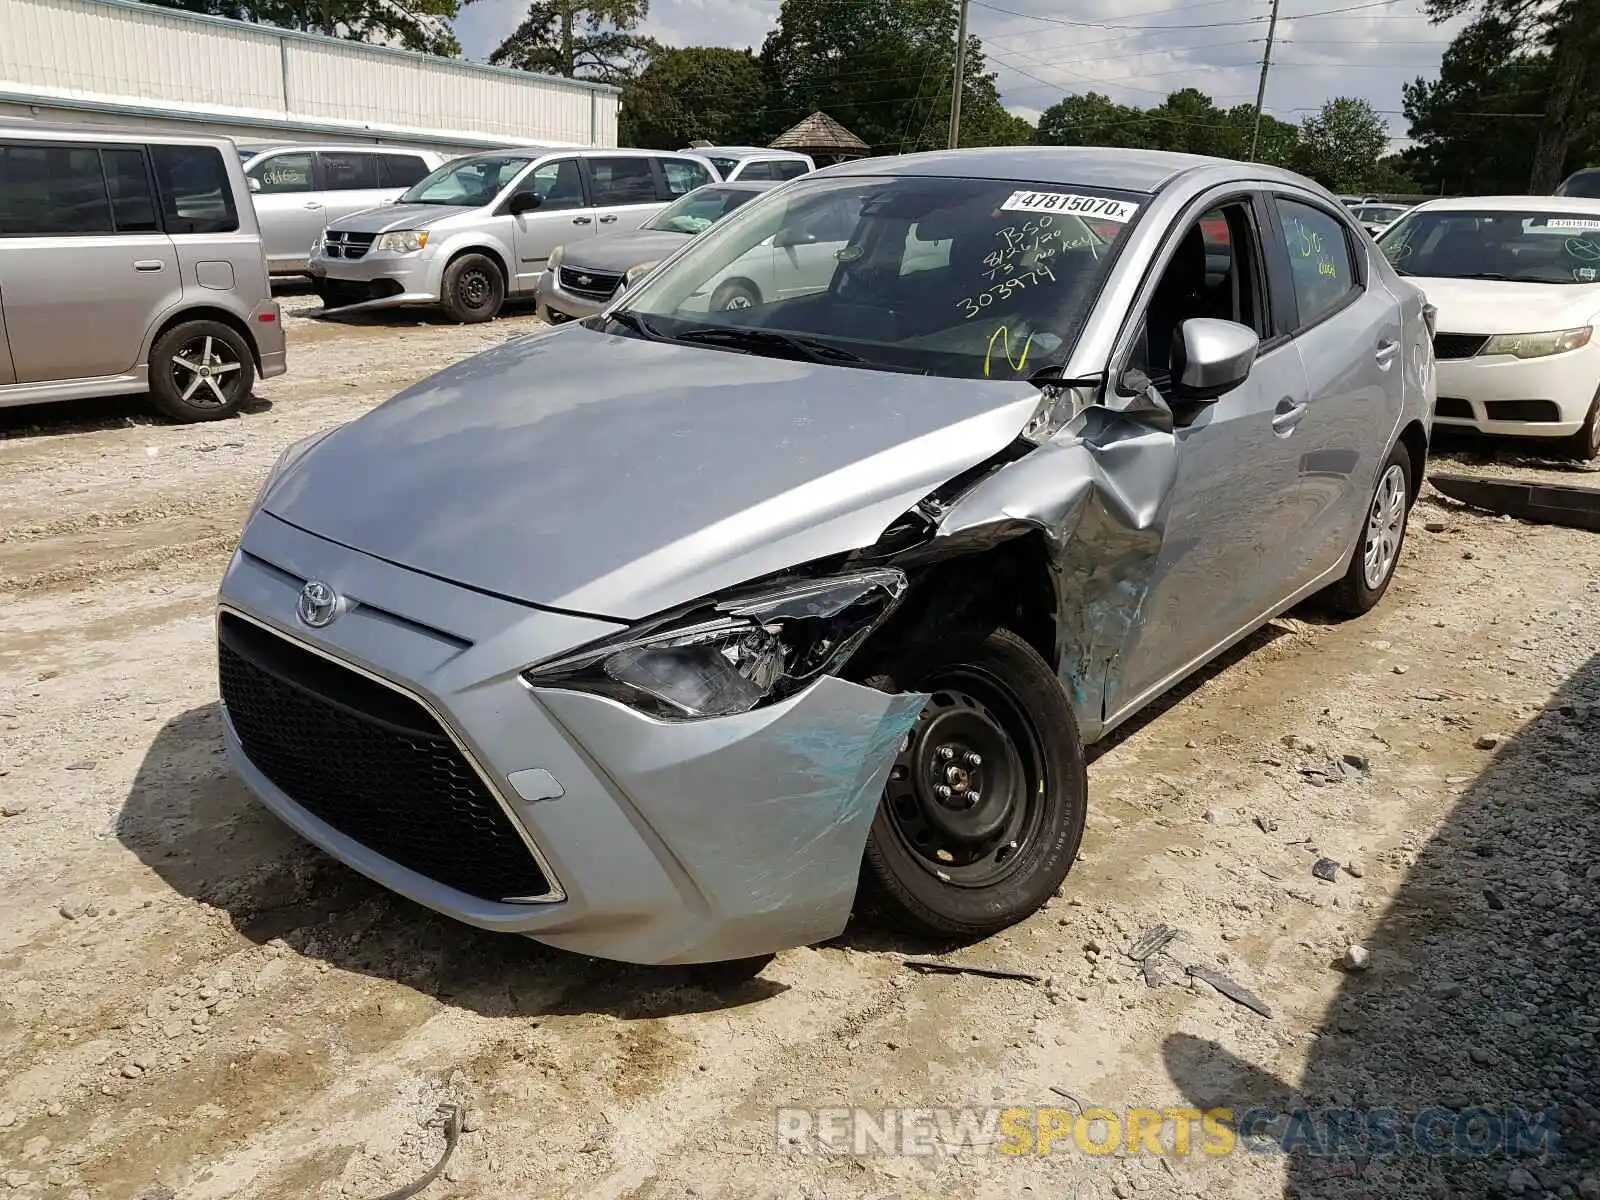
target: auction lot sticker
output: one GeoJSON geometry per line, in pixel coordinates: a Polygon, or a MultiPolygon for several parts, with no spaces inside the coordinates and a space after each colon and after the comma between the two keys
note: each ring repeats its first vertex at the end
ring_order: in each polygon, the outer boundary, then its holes
{"type": "Polygon", "coordinates": [[[1549,218],[1546,223],[1547,228],[1553,230],[1600,230],[1600,219],[1588,218],[1549,218]]]}
{"type": "Polygon", "coordinates": [[[1086,196],[1067,193],[1021,190],[1012,193],[1000,207],[1002,211],[1065,213],[1125,223],[1137,213],[1139,204],[1100,197],[1086,196]]]}

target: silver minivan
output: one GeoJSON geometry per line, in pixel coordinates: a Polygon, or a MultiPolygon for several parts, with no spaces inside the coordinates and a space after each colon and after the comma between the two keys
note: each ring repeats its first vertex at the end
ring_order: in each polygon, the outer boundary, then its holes
{"type": "Polygon", "coordinates": [[[330,222],[308,268],[326,310],[343,310],[437,304],[459,322],[492,320],[508,298],[532,297],[552,250],[605,232],[633,230],[677,198],[717,178],[713,167],[696,156],[644,150],[519,147],[453,159],[410,189],[396,203],[330,222]]]}
{"type": "Polygon", "coordinates": [[[446,161],[439,153],[403,147],[372,145],[324,145],[280,144],[263,147],[240,145],[239,150],[261,228],[270,270],[274,275],[304,273],[311,247],[330,221],[394,200],[446,161]]]}
{"type": "Polygon", "coordinates": [[[255,378],[281,375],[286,368],[285,337],[241,163],[228,139],[110,133],[91,129],[48,130],[0,128],[0,407],[146,391],[157,409],[177,421],[201,421],[230,416],[250,394],[255,378]]]}

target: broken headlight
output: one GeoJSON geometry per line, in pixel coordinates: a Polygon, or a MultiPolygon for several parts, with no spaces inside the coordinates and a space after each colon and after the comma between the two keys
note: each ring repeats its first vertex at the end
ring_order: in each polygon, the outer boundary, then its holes
{"type": "Polygon", "coordinates": [[[530,685],[581,691],[607,696],[653,716],[677,720],[735,715],[796,693],[818,677],[842,664],[897,606],[908,584],[900,570],[882,568],[819,580],[803,580],[770,589],[730,595],[687,612],[649,622],[577,652],[530,668],[523,676],[530,685]]]}

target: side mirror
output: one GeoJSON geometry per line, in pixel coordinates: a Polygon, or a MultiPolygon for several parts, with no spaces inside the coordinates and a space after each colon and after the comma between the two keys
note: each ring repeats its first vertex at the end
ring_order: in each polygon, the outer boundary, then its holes
{"type": "Polygon", "coordinates": [[[536,210],[543,204],[543,198],[535,192],[518,192],[510,198],[507,208],[512,215],[519,215],[536,210]]]}
{"type": "Polygon", "coordinates": [[[1192,318],[1181,323],[1173,353],[1172,374],[1176,398],[1191,403],[1211,403],[1244,383],[1248,377],[1259,349],[1259,339],[1255,331],[1235,322],[1210,318],[1192,318]]]}
{"type": "Polygon", "coordinates": [[[786,227],[773,234],[772,245],[776,248],[783,248],[814,243],[818,240],[815,234],[791,227],[786,227]]]}
{"type": "Polygon", "coordinates": [[[260,179],[252,176],[247,178],[247,183],[248,189],[252,194],[262,192],[262,183],[260,179]]]}

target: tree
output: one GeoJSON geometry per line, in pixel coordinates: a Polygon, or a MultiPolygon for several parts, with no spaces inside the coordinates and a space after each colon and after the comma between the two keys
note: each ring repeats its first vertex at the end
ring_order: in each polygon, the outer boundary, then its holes
{"type": "Polygon", "coordinates": [[[619,84],[635,77],[653,47],[652,41],[634,32],[647,16],[649,0],[533,0],[521,24],[490,54],[491,63],[533,72],[619,84]]]}
{"type": "Polygon", "coordinates": [[[447,56],[459,55],[460,47],[449,24],[465,0],[149,0],[160,6],[364,42],[397,45],[409,49],[447,56]]]}
{"type": "MultiPolygon", "coordinates": [[[[1094,145],[1161,149],[1241,159],[1248,158],[1254,119],[1254,107],[1244,103],[1226,111],[1218,109],[1210,98],[1196,89],[1186,88],[1171,93],[1160,105],[1147,109],[1121,105],[1096,92],[1069,96],[1042,112],[1038,133],[1040,143],[1062,145],[1094,145]]],[[[1263,114],[1257,160],[1288,166],[1298,151],[1300,132],[1298,127],[1263,114]]]]}
{"type": "Polygon", "coordinates": [[[764,141],[765,74],[752,51],[720,47],[658,48],[654,50],[645,69],[624,89],[620,119],[622,144],[658,149],[682,149],[698,138],[726,146],[764,141]]]}
{"type": "Polygon", "coordinates": [[[1387,126],[1369,102],[1360,98],[1340,97],[1324,103],[1320,111],[1302,122],[1298,169],[1334,191],[1350,193],[1370,190],[1375,179],[1377,162],[1384,154],[1388,139],[1387,126]]]}
{"type": "Polygon", "coordinates": [[[1036,138],[1041,144],[1131,147],[1149,147],[1142,110],[1119,104],[1097,91],[1066,96],[1041,114],[1036,138]]]}

